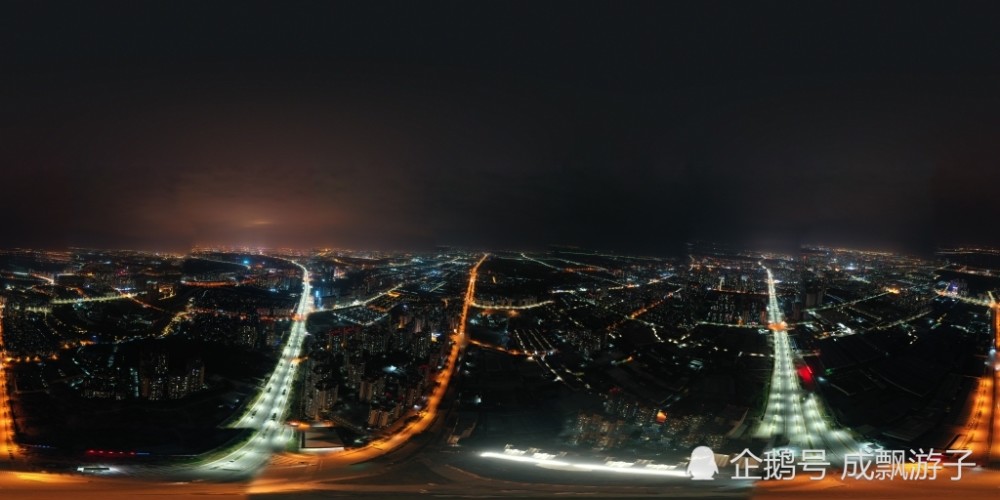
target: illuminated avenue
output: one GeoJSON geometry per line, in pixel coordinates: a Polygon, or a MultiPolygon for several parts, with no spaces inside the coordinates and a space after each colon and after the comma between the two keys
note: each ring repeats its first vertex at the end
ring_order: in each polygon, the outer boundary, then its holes
{"type": "Polygon", "coordinates": [[[230,425],[236,428],[248,428],[254,431],[246,443],[221,457],[200,465],[203,470],[196,473],[197,477],[221,471],[247,476],[253,474],[268,461],[273,453],[283,451],[293,436],[294,429],[280,424],[285,421],[290,405],[289,393],[293,385],[306,332],[306,319],[312,307],[312,301],[309,271],[301,264],[293,263],[302,270],[302,294],[294,313],[290,336],[281,352],[277,365],[254,400],[244,409],[243,414],[230,425]]]}
{"type": "Polygon", "coordinates": [[[830,417],[826,414],[819,396],[814,392],[807,392],[801,386],[800,377],[812,378],[812,369],[802,362],[789,337],[788,328],[778,302],[775,281],[771,270],[767,268],[768,307],[768,327],[771,331],[774,356],[773,373],[768,391],[768,403],[757,432],[760,437],[770,440],[774,449],[789,445],[796,447],[799,453],[803,450],[823,450],[831,461],[843,463],[844,453],[857,453],[860,449],[847,432],[833,426],[830,417]],[[788,442],[775,442],[777,438],[788,442]]]}
{"type": "MultiPolygon", "coordinates": [[[[825,450],[835,484],[846,454],[913,447],[972,449],[969,485],[980,484],[996,462],[996,343],[1000,322],[990,286],[972,285],[967,265],[814,246],[792,255],[758,254],[748,260],[742,251],[695,247],[686,259],[656,259],[600,254],[446,252],[438,254],[200,250],[191,254],[169,256],[89,250],[73,256],[18,250],[5,280],[0,334],[4,345],[4,468],[21,472],[3,477],[0,484],[14,492],[64,492],[79,488],[105,495],[151,483],[167,485],[178,494],[291,494],[321,491],[362,495],[484,492],[547,495],[562,492],[655,495],[668,483],[697,496],[789,495],[793,486],[756,488],[736,479],[729,460],[746,448],[760,457],[766,450],[825,450]],[[94,429],[82,437],[46,436],[45,420],[32,413],[51,396],[28,389],[39,379],[86,408],[101,408],[112,422],[132,408],[205,408],[200,425],[219,434],[205,445],[157,442],[122,447],[116,433],[85,419],[74,425],[94,429]],[[709,444],[718,455],[721,483],[692,485],[685,470],[691,448],[709,444]],[[945,377],[918,379],[904,369],[928,349],[953,351],[956,365],[938,365],[945,377]],[[910,400],[916,412],[895,422],[851,401],[859,396],[910,400]],[[226,370],[211,347],[218,344],[228,356],[258,356],[256,372],[240,375],[226,370]],[[119,314],[145,316],[147,323],[106,323],[105,334],[79,336],[92,322],[119,314]],[[934,402],[945,394],[958,398],[952,413],[931,418],[934,402]],[[884,381],[867,389],[854,387],[860,374],[884,381]],[[967,372],[974,385],[944,384],[967,372]],[[169,345],[199,346],[197,358],[169,345]],[[103,300],[111,288],[132,300],[103,300]],[[209,288],[184,284],[195,281],[233,284],[209,288]],[[64,381],[48,378],[47,366],[58,367],[64,381]],[[737,391],[708,390],[721,379],[737,391]],[[923,409],[912,395],[932,395],[923,409]],[[870,358],[874,346],[890,361],[870,358]],[[688,386],[674,387],[663,382],[683,379],[688,386]]],[[[126,436],[141,422],[120,422],[126,436]]]]}
{"type": "MultiPolygon", "coordinates": [[[[2,379],[0,383],[0,411],[2,415],[0,419],[0,451],[0,462],[6,462],[12,467],[17,467],[14,463],[19,457],[20,451],[15,441],[16,437],[12,426],[13,418],[11,414],[11,408],[8,391],[8,382],[9,378],[6,373],[6,351],[0,351],[0,375],[2,379]]],[[[5,304],[4,300],[0,296],[0,347],[4,346],[3,339],[3,319],[5,304]]]]}

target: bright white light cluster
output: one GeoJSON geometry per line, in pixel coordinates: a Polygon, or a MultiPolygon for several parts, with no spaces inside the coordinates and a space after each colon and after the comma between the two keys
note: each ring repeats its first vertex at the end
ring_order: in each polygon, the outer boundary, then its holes
{"type": "Polygon", "coordinates": [[[544,467],[555,467],[583,472],[594,471],[609,472],[627,474],[675,477],[688,477],[684,471],[673,468],[669,465],[653,464],[637,465],[632,462],[616,462],[605,464],[576,463],[563,460],[554,460],[552,454],[536,453],[531,456],[515,453],[482,452],[480,456],[518,462],[529,463],[544,467]]]}

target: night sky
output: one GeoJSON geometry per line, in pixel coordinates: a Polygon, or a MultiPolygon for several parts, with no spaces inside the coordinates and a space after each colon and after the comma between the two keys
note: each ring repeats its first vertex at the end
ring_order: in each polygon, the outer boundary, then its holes
{"type": "Polygon", "coordinates": [[[479,2],[276,2],[272,4],[207,2],[25,2],[4,2],[0,17],[0,247],[69,245],[185,250],[198,243],[424,249],[439,245],[528,249],[564,244],[627,252],[667,254],[694,238],[760,245],[827,243],[926,252],[941,244],[1000,243],[1000,203],[1000,10],[983,3],[940,2],[935,8],[917,8],[918,2],[479,2]]]}

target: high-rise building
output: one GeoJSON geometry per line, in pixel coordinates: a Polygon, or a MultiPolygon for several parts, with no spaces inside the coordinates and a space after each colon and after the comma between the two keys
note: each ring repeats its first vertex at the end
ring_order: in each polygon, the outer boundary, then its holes
{"type": "Polygon", "coordinates": [[[385,388],[385,380],[382,376],[374,379],[367,378],[362,380],[359,388],[358,395],[360,401],[370,402],[379,398],[380,398],[385,388]]]}
{"type": "Polygon", "coordinates": [[[205,387],[205,368],[203,362],[198,358],[189,360],[179,369],[171,369],[169,357],[165,351],[152,351],[144,354],[140,363],[139,378],[139,398],[153,400],[180,399],[205,387]]]}

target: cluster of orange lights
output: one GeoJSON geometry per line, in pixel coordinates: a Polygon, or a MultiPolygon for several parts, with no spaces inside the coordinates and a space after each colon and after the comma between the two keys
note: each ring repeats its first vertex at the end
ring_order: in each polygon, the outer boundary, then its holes
{"type": "Polygon", "coordinates": [[[429,397],[424,410],[420,412],[417,420],[407,423],[393,436],[374,440],[369,443],[366,449],[376,448],[382,452],[387,452],[406,441],[412,436],[424,431],[434,419],[438,405],[446,392],[450,378],[457,366],[457,361],[463,343],[469,341],[465,336],[465,327],[469,308],[473,301],[478,269],[488,256],[486,253],[471,269],[468,287],[465,297],[459,326],[454,332],[457,338],[455,343],[451,346],[451,350],[444,367],[436,376],[437,384],[429,397]]]}
{"type": "Polygon", "coordinates": [[[47,357],[37,356],[31,356],[9,357],[4,358],[4,363],[25,363],[40,362],[44,360],[58,360],[58,354],[53,354],[47,357]]]}
{"type": "Polygon", "coordinates": [[[665,299],[660,299],[648,305],[640,308],[630,314],[629,317],[630,319],[634,319],[645,314],[650,310],[662,304],[665,299]]]}

